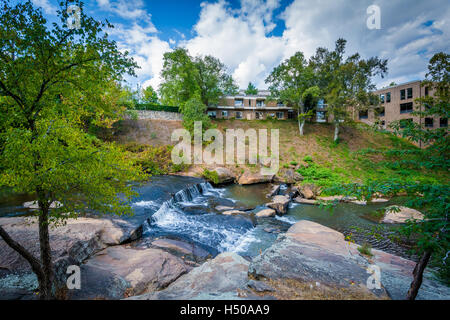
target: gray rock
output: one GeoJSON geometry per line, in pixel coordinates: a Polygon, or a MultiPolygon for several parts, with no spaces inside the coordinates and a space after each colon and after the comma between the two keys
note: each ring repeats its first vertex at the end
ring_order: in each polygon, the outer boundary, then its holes
{"type": "Polygon", "coordinates": [[[272,202],[267,204],[268,207],[274,209],[278,215],[283,215],[287,213],[288,206],[290,201],[289,197],[285,196],[275,196],[272,200],[272,202]]]}
{"type": "Polygon", "coordinates": [[[366,269],[368,262],[359,254],[356,245],[352,245],[344,240],[344,236],[339,232],[309,221],[301,221],[296,224],[284,235],[280,235],[275,243],[261,255],[254,258],[249,267],[249,274],[256,279],[268,279],[279,280],[288,279],[298,281],[302,283],[319,283],[330,288],[343,288],[355,291],[365,296],[382,297],[388,297],[384,289],[371,291],[367,289],[366,283],[369,276],[366,269]]]}
{"type": "Polygon", "coordinates": [[[272,198],[274,196],[279,195],[279,190],[280,192],[281,185],[274,185],[271,190],[267,196],[267,197],[272,198]]]}
{"type": "Polygon", "coordinates": [[[248,279],[247,275],[249,262],[240,256],[234,253],[222,253],[215,258],[194,269],[181,277],[163,290],[153,293],[129,298],[135,300],[193,300],[206,299],[211,300],[234,299],[249,298],[247,294],[242,295],[241,292],[246,290],[248,279]]]}
{"type": "Polygon", "coordinates": [[[153,241],[152,241],[151,245],[159,248],[164,249],[171,251],[178,252],[179,254],[191,256],[196,260],[205,260],[211,254],[207,251],[194,244],[188,243],[183,241],[170,239],[158,239],[153,241]]]}
{"type": "Polygon", "coordinates": [[[118,246],[105,249],[90,259],[81,266],[81,290],[74,290],[69,292],[70,299],[122,299],[128,296],[152,292],[164,288],[182,275],[190,270],[182,260],[164,251],[157,249],[135,249],[122,246],[118,246]]]}
{"type": "Polygon", "coordinates": [[[273,292],[276,290],[273,288],[269,285],[261,281],[251,280],[247,284],[249,288],[250,288],[257,292],[273,292]]]}
{"type": "Polygon", "coordinates": [[[399,211],[397,213],[394,209],[396,206],[392,206],[385,209],[385,215],[381,223],[396,224],[406,223],[407,220],[422,220],[424,219],[424,215],[420,212],[417,210],[401,206],[397,206],[399,211]]]}
{"type": "Polygon", "coordinates": [[[265,217],[274,217],[276,215],[276,211],[272,209],[265,209],[263,210],[262,210],[257,213],[256,212],[256,217],[262,218],[265,217]]]}
{"type": "Polygon", "coordinates": [[[230,170],[226,168],[222,167],[219,167],[214,169],[214,170],[217,174],[219,179],[218,184],[227,184],[234,183],[236,179],[236,177],[234,173],[230,170]]]}

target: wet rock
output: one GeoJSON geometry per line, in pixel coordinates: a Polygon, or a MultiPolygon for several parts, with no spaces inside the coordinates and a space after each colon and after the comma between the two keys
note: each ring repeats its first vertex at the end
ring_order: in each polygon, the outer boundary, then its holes
{"type": "Polygon", "coordinates": [[[276,211],[272,209],[265,209],[263,210],[262,210],[257,213],[256,212],[256,217],[262,218],[265,217],[274,217],[276,215],[276,211]]]}
{"type": "Polygon", "coordinates": [[[274,175],[263,175],[259,173],[256,173],[246,172],[239,178],[238,183],[241,185],[247,185],[265,183],[269,183],[273,181],[274,175]]]}
{"type": "Polygon", "coordinates": [[[424,215],[420,212],[414,209],[409,208],[401,206],[392,206],[385,209],[385,215],[381,223],[394,224],[406,223],[407,220],[422,220],[424,219],[424,215]],[[398,208],[399,210],[397,213],[395,209],[393,208],[398,208]]]}
{"type": "Polygon", "coordinates": [[[375,290],[369,290],[366,286],[368,275],[367,271],[368,261],[359,254],[357,246],[346,242],[342,234],[329,228],[320,225],[316,223],[304,220],[299,222],[290,228],[286,234],[280,235],[275,243],[260,255],[254,258],[249,267],[249,274],[256,279],[267,279],[283,281],[287,279],[307,284],[319,282],[323,286],[337,290],[343,288],[363,297],[387,298],[385,289],[375,290]]]}
{"type": "Polygon", "coordinates": [[[375,198],[370,200],[372,201],[370,202],[375,203],[382,203],[389,202],[389,199],[381,198],[375,198]]]}
{"type": "Polygon", "coordinates": [[[228,215],[243,215],[247,214],[246,212],[238,210],[228,210],[230,211],[225,211],[221,214],[228,215]]]}
{"type": "Polygon", "coordinates": [[[215,258],[194,269],[188,273],[182,276],[163,290],[157,292],[129,298],[135,300],[222,300],[246,298],[251,297],[247,294],[242,294],[247,288],[248,278],[247,274],[248,270],[249,262],[240,256],[234,253],[222,253],[215,258]]]}
{"type": "Polygon", "coordinates": [[[229,211],[234,209],[234,207],[224,206],[216,206],[215,210],[216,209],[218,211],[229,211]]]}
{"type": "Polygon", "coordinates": [[[251,280],[247,283],[248,287],[257,292],[273,292],[276,290],[269,285],[261,281],[251,280]]]}
{"type": "Polygon", "coordinates": [[[70,291],[70,299],[120,299],[125,298],[129,295],[143,294],[164,288],[189,270],[182,260],[162,250],[156,249],[135,249],[123,246],[117,246],[108,248],[100,252],[81,266],[81,290],[70,291]]]}
{"type": "Polygon", "coordinates": [[[267,204],[268,207],[274,209],[278,215],[283,215],[287,213],[288,206],[290,201],[289,197],[285,196],[275,196],[272,200],[272,202],[267,204]]]}

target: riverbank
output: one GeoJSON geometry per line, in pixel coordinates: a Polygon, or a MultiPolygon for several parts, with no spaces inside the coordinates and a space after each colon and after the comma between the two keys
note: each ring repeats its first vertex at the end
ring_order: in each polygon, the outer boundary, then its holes
{"type": "MultiPolygon", "coordinates": [[[[372,248],[372,258],[358,251],[358,246],[341,233],[314,221],[302,214],[318,207],[288,203],[287,215],[275,215],[276,209],[268,215],[258,216],[274,199],[266,195],[274,197],[290,194],[286,186],[277,187],[279,195],[273,194],[274,187],[270,183],[246,186],[232,185],[227,189],[215,189],[194,178],[167,177],[154,178],[152,183],[142,186],[139,197],[133,204],[137,215],[129,220],[117,218],[83,218],[68,221],[67,226],[52,230],[51,239],[57,273],[64,279],[66,266],[73,263],[81,266],[82,282],[81,290],[64,291],[62,297],[69,299],[121,299],[135,296],[139,299],[211,299],[218,298],[247,299],[251,298],[300,299],[402,299],[410,282],[415,262],[372,248]],[[366,269],[370,264],[379,265],[382,271],[382,291],[369,291],[365,286],[368,276],[366,269]],[[168,186],[168,179],[173,187],[155,195],[156,191],[168,186]],[[231,215],[223,214],[227,211],[236,210],[231,215]],[[347,269],[352,271],[346,274],[339,273],[347,269]]],[[[0,279],[1,297],[11,299],[32,298],[36,283],[27,265],[11,252],[6,254],[0,249],[1,261],[7,261],[1,272],[0,279]]],[[[28,218],[0,218],[3,226],[27,246],[36,246],[37,226],[25,224],[28,218]]],[[[428,272],[419,299],[449,299],[448,288],[433,280],[428,272]]],[[[347,216],[362,220],[348,213],[349,208],[370,208],[350,203],[342,205],[347,216]]],[[[329,224],[344,217],[339,212],[323,222],[329,224]]],[[[0,248],[6,248],[2,242],[0,248]]]]}

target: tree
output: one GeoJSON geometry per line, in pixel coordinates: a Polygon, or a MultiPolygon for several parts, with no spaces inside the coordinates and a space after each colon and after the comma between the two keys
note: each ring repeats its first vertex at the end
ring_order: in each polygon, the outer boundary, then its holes
{"type": "Polygon", "coordinates": [[[119,51],[115,42],[109,40],[103,29],[110,24],[99,22],[84,14],[82,2],[74,2],[80,9],[80,28],[69,29],[66,22],[68,17],[65,7],[58,11],[59,23],[52,24],[50,29],[40,9],[35,9],[31,1],[12,5],[7,1],[3,1],[0,12],[0,106],[8,121],[2,124],[1,140],[3,144],[0,156],[0,186],[7,186],[19,193],[31,193],[36,196],[39,209],[37,213],[39,234],[40,257],[34,257],[27,249],[0,227],[0,235],[6,243],[27,260],[38,279],[41,300],[54,298],[55,286],[49,236],[49,226],[64,223],[66,219],[76,217],[87,209],[105,213],[120,214],[131,213],[131,208],[126,204],[134,194],[128,182],[140,177],[140,171],[116,145],[101,141],[84,130],[86,118],[97,125],[107,125],[124,110],[117,104],[118,98],[115,84],[122,79],[122,75],[126,73],[133,75],[136,65],[128,55],[119,51]],[[62,203],[58,209],[50,210],[51,203],[62,203]],[[120,199],[118,193],[123,195],[120,199]]]}
{"type": "MultiPolygon", "coordinates": [[[[310,88],[314,87],[314,76],[313,69],[309,67],[307,62],[302,52],[298,52],[291,57],[283,62],[272,71],[265,81],[269,85],[269,89],[271,93],[270,99],[274,100],[278,99],[298,110],[298,116],[299,132],[301,136],[304,134],[304,126],[306,119],[309,114],[304,101],[304,93],[310,88]]],[[[312,93],[316,91],[314,90],[309,92],[312,93]]]]}
{"type": "MultiPolygon", "coordinates": [[[[354,184],[342,186],[333,191],[360,198],[369,199],[376,193],[395,195],[406,192],[407,198],[404,205],[410,207],[418,209],[424,214],[424,220],[419,221],[413,220],[407,221],[406,225],[400,229],[400,233],[407,236],[414,236],[416,250],[420,257],[413,272],[414,279],[406,296],[407,300],[415,300],[421,285],[424,271],[433,257],[442,277],[449,282],[450,272],[448,257],[450,253],[450,239],[449,232],[450,184],[415,181],[405,178],[399,180],[371,181],[364,185],[354,184]]],[[[393,157],[390,165],[403,170],[436,170],[444,175],[448,173],[449,168],[450,140],[447,128],[437,128],[433,129],[425,128],[420,124],[411,122],[403,125],[400,120],[391,124],[394,133],[416,142],[422,141],[427,147],[410,149],[395,149],[384,152],[385,155],[393,157]]],[[[430,92],[434,91],[434,95],[417,99],[418,107],[414,114],[423,117],[435,117],[448,118],[450,109],[449,88],[450,90],[450,55],[441,52],[436,54],[431,58],[428,68],[427,78],[421,85],[429,87],[430,92]]]]}
{"type": "Polygon", "coordinates": [[[148,87],[144,89],[142,93],[143,95],[143,99],[144,103],[154,104],[158,104],[159,103],[158,96],[156,92],[153,88],[153,87],[149,85],[148,87]]]}
{"type": "Polygon", "coordinates": [[[211,126],[211,120],[206,114],[207,107],[203,104],[199,96],[194,96],[180,107],[180,111],[183,115],[183,125],[193,136],[194,132],[194,126],[195,122],[202,122],[202,130],[204,131],[211,126]]]}
{"type": "Polygon", "coordinates": [[[163,82],[160,89],[161,99],[164,104],[180,106],[187,102],[195,96],[200,97],[203,104],[207,106],[218,103],[221,96],[229,94],[233,94],[237,91],[237,87],[234,82],[231,76],[227,74],[225,66],[220,60],[211,56],[199,57],[192,58],[186,49],[178,48],[172,52],[164,53],[164,64],[162,74],[163,82]]]}
{"type": "Polygon", "coordinates": [[[258,90],[254,84],[250,82],[249,82],[248,86],[245,92],[246,95],[256,95],[258,94],[258,90]]]}
{"type": "Polygon", "coordinates": [[[369,101],[373,101],[373,96],[370,92],[374,90],[375,86],[372,82],[372,77],[379,75],[383,78],[387,71],[387,60],[382,60],[377,57],[373,57],[367,60],[361,59],[360,55],[356,53],[344,60],[346,40],[342,39],[337,39],[334,52],[324,48],[318,48],[315,55],[310,60],[310,67],[314,69],[316,82],[327,100],[328,108],[328,112],[332,115],[335,126],[335,130],[334,141],[338,141],[339,133],[339,126],[341,122],[348,118],[348,112],[351,108],[358,110],[365,108],[369,105],[369,101]]]}

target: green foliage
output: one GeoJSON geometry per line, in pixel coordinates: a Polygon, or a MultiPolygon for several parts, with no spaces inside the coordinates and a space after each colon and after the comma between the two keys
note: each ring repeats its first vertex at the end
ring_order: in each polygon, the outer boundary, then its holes
{"type": "Polygon", "coordinates": [[[194,126],[195,122],[202,122],[202,130],[204,131],[211,127],[211,121],[209,117],[205,113],[207,108],[202,102],[199,97],[195,96],[189,100],[184,104],[180,108],[180,110],[183,115],[183,125],[193,136],[194,132],[194,126]]]}
{"type": "Polygon", "coordinates": [[[258,94],[258,90],[254,84],[250,82],[249,82],[248,86],[245,92],[246,95],[256,95],[258,94]]]}
{"type": "Polygon", "coordinates": [[[186,49],[179,48],[175,50],[164,54],[164,64],[162,73],[163,81],[160,91],[162,103],[169,105],[182,106],[194,97],[199,97],[202,103],[207,106],[211,104],[217,104],[221,96],[228,94],[233,94],[237,92],[237,88],[231,76],[227,74],[225,65],[217,59],[211,56],[199,57],[192,58],[186,49]]]}
{"type": "Polygon", "coordinates": [[[308,155],[304,157],[303,160],[303,161],[311,163],[312,161],[313,163],[313,160],[311,156],[309,155],[308,155]]]}
{"type": "Polygon", "coordinates": [[[219,177],[217,172],[215,171],[210,171],[206,169],[205,169],[202,174],[203,178],[204,178],[212,183],[217,185],[219,182],[219,177]]]}
{"type": "Polygon", "coordinates": [[[364,243],[363,245],[358,247],[358,251],[362,254],[369,256],[373,256],[372,252],[371,251],[371,245],[368,243],[364,243]]]}
{"type": "Polygon", "coordinates": [[[154,105],[159,103],[159,101],[157,93],[153,88],[152,86],[149,86],[142,91],[143,99],[142,99],[144,103],[150,104],[154,105]]]}
{"type": "Polygon", "coordinates": [[[331,187],[337,184],[342,183],[343,179],[339,174],[335,173],[332,169],[320,166],[316,164],[311,162],[308,167],[302,166],[296,171],[304,177],[303,184],[313,184],[317,186],[331,187]]]}

